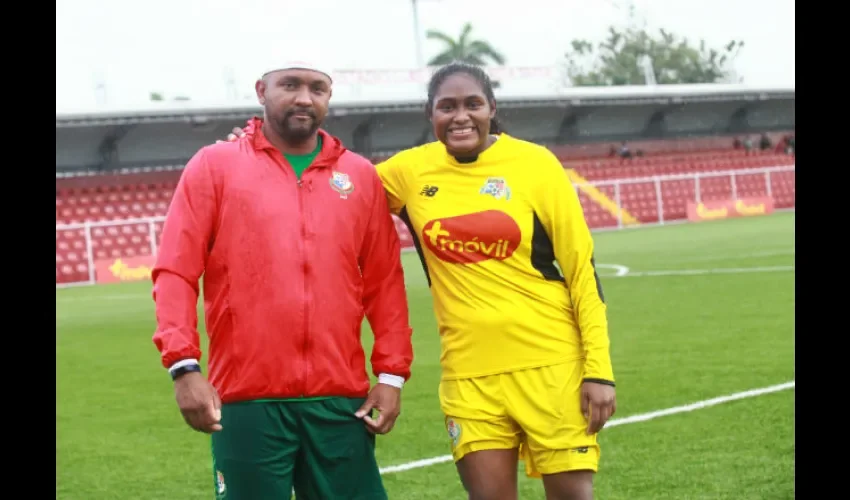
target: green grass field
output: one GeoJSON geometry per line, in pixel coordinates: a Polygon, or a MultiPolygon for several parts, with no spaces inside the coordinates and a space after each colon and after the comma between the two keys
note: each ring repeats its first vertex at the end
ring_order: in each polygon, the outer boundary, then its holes
{"type": "MultiPolygon", "coordinates": [[[[608,304],[618,404],[615,420],[791,381],[795,378],[794,307],[795,213],[779,213],[772,216],[597,233],[597,258],[608,304]],[[616,266],[626,266],[631,274],[616,277],[616,266]]],[[[57,336],[57,498],[70,500],[131,499],[210,499],[213,495],[209,437],[188,429],[174,404],[172,388],[151,340],[155,320],[149,282],[56,290],[57,336]]],[[[717,499],[794,499],[794,388],[605,428],[600,437],[603,452],[596,484],[597,498],[606,500],[717,499]]],[[[403,391],[403,415],[390,435],[379,437],[377,455],[383,468],[448,454],[449,443],[437,402],[439,347],[429,292],[416,255],[404,254],[415,343],[414,377],[403,391]]],[[[451,462],[384,474],[391,500],[466,498],[451,462]]],[[[520,476],[520,499],[543,499],[541,482],[520,476]]],[[[367,348],[372,347],[367,326],[363,334],[367,348]]]]}

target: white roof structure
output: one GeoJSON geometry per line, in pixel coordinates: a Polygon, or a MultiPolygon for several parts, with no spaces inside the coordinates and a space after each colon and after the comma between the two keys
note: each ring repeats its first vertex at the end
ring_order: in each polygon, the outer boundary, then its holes
{"type": "MultiPolygon", "coordinates": [[[[601,105],[632,104],[644,102],[678,103],[714,101],[747,100],[757,101],[779,98],[795,98],[795,87],[758,87],[741,84],[692,84],[684,85],[582,87],[572,87],[554,92],[533,94],[511,94],[496,92],[500,107],[525,106],[532,103],[550,103],[555,106],[579,106],[588,104],[601,105]]],[[[123,120],[158,121],[165,119],[191,116],[201,120],[205,116],[240,115],[262,111],[259,104],[250,101],[207,103],[188,101],[151,101],[144,106],[136,107],[110,107],[86,111],[56,111],[57,127],[103,120],[123,120]]],[[[387,96],[382,99],[349,97],[333,98],[331,107],[335,115],[362,112],[372,109],[383,111],[419,107],[426,101],[423,91],[419,98],[408,95],[387,96]]]]}

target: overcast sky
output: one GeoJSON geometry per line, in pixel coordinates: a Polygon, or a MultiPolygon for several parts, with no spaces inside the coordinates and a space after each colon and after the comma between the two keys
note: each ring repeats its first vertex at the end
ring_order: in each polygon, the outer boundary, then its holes
{"type": "MultiPolygon", "coordinates": [[[[308,47],[336,69],[408,69],[416,67],[411,0],[325,0],[318,2],[276,0],[56,0],[57,110],[94,109],[104,101],[111,106],[133,107],[147,102],[150,91],[162,91],[167,97],[190,95],[193,101],[220,102],[228,98],[227,73],[231,73],[240,97],[252,94],[257,72],[268,61],[297,54],[299,48],[308,47]],[[98,82],[105,83],[106,92],[98,95],[95,88],[98,82]]],[[[573,37],[601,41],[609,24],[621,24],[626,20],[625,0],[419,0],[420,30],[439,29],[456,37],[465,21],[472,21],[476,37],[486,39],[506,55],[508,66],[557,66],[573,37]]],[[[743,39],[746,45],[735,67],[748,84],[767,86],[793,86],[795,82],[795,5],[793,0],[633,0],[638,12],[652,28],[662,27],[695,40],[702,38],[716,47],[732,39],[743,39]]],[[[425,59],[437,53],[439,44],[423,40],[425,59]]]]}

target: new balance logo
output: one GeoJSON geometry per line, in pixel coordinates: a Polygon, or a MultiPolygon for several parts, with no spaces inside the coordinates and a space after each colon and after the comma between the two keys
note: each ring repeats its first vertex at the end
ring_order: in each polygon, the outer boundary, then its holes
{"type": "Polygon", "coordinates": [[[438,192],[439,188],[436,186],[425,185],[422,189],[419,194],[423,196],[430,197],[434,197],[437,192],[438,192]]]}

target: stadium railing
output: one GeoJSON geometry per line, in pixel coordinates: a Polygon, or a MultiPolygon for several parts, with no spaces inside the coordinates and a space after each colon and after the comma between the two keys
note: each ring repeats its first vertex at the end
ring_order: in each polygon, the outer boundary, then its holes
{"type": "Polygon", "coordinates": [[[771,197],[777,209],[787,209],[795,207],[795,165],[698,172],[600,180],[589,180],[583,183],[574,183],[578,191],[588,222],[592,229],[621,229],[626,227],[662,225],[666,223],[686,221],[688,204],[746,198],[771,197]],[[605,199],[600,199],[595,193],[601,193],[605,199]]]}
{"type": "MultiPolygon", "coordinates": [[[[795,207],[795,165],[785,166],[726,171],[715,171],[575,183],[589,224],[593,230],[653,226],[688,220],[687,207],[689,202],[698,203],[719,200],[736,200],[749,197],[772,197],[778,209],[795,207]]],[[[97,282],[97,263],[114,260],[156,255],[158,238],[165,216],[140,218],[56,225],[57,239],[57,288],[70,286],[91,285],[97,282]]],[[[413,240],[405,226],[396,220],[403,250],[413,250],[413,240]]]]}

